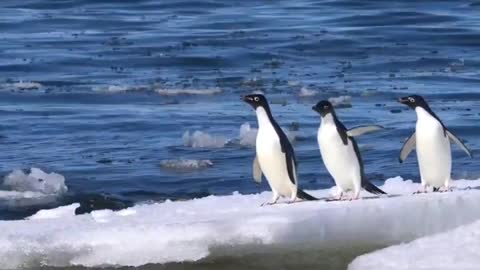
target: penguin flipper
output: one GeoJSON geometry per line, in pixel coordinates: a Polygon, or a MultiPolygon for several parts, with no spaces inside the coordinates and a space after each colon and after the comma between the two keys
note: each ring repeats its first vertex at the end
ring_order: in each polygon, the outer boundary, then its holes
{"type": "Polygon", "coordinates": [[[460,147],[470,158],[472,158],[472,154],[471,152],[461,140],[448,130],[446,130],[447,132],[448,137],[460,147]]]}
{"type": "Polygon", "coordinates": [[[258,161],[258,159],[255,155],[255,158],[253,162],[253,175],[254,181],[258,184],[260,184],[262,180],[262,171],[260,167],[260,165],[258,161]]]}
{"type": "Polygon", "coordinates": [[[361,126],[355,127],[347,131],[348,136],[350,137],[354,137],[359,136],[364,134],[373,132],[384,129],[384,127],[379,125],[364,125],[366,126],[361,126]]]}
{"type": "Polygon", "coordinates": [[[400,152],[399,162],[401,163],[405,162],[404,161],[415,147],[416,145],[416,140],[415,131],[404,143],[400,152]]]}

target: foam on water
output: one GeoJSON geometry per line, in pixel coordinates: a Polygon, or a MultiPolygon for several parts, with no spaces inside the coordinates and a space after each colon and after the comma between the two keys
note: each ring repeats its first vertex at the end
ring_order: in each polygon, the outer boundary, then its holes
{"type": "MultiPolygon", "coordinates": [[[[272,246],[297,249],[314,247],[323,249],[346,248],[357,245],[384,245],[393,244],[444,231],[480,219],[480,212],[471,210],[476,209],[480,195],[479,190],[458,190],[454,192],[441,194],[411,195],[421,185],[397,178],[388,179],[382,189],[392,194],[402,194],[391,198],[368,199],[350,202],[306,202],[260,207],[259,205],[270,198],[271,192],[249,195],[233,194],[229,196],[211,196],[195,200],[139,205],[120,211],[102,210],[74,217],[73,210],[76,205],[40,212],[27,220],[0,222],[0,253],[1,269],[15,269],[23,267],[84,265],[89,266],[138,266],[150,263],[161,263],[195,261],[208,257],[225,256],[236,256],[257,251],[266,252],[275,252],[272,246]]],[[[480,181],[459,180],[454,182],[456,187],[480,186],[480,181]]],[[[317,197],[330,196],[331,190],[309,191],[317,197]]]]}

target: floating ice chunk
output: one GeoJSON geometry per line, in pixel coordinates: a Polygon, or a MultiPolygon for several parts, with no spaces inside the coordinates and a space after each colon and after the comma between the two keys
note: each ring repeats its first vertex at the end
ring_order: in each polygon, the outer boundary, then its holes
{"type": "Polygon", "coordinates": [[[25,174],[22,170],[15,170],[4,178],[3,186],[9,189],[14,191],[27,192],[39,192],[48,195],[58,195],[64,193],[68,190],[65,184],[65,178],[61,175],[53,172],[51,173],[46,173],[40,169],[36,168],[31,168],[29,174],[25,174]]]}
{"type": "Polygon", "coordinates": [[[166,96],[189,95],[211,95],[218,94],[223,92],[222,89],[216,88],[212,88],[210,89],[155,89],[155,92],[161,95],[166,96]]]}
{"type": "MultiPolygon", "coordinates": [[[[258,128],[252,128],[248,122],[246,122],[240,126],[239,137],[239,145],[254,147],[256,144],[256,137],[258,132],[258,128]]],[[[296,139],[298,135],[298,128],[297,128],[292,125],[293,126],[293,130],[284,130],[285,133],[288,139],[293,143],[296,139]]]]}
{"type": "Polygon", "coordinates": [[[20,81],[12,84],[13,87],[18,90],[30,90],[39,89],[43,87],[41,83],[35,82],[20,81]]]}
{"type": "Polygon", "coordinates": [[[213,165],[212,161],[208,160],[199,160],[183,159],[179,159],[177,160],[162,160],[160,164],[162,168],[174,170],[184,170],[186,171],[202,169],[207,168],[213,166],[213,165]]]}
{"type": "Polygon", "coordinates": [[[194,148],[221,148],[225,146],[228,141],[225,137],[221,136],[213,136],[207,133],[205,133],[201,131],[196,131],[192,134],[191,135],[189,131],[187,131],[183,134],[182,138],[184,143],[184,146],[188,146],[194,148]]]}
{"type": "Polygon", "coordinates": [[[318,94],[318,92],[307,88],[306,87],[302,87],[300,90],[298,95],[301,97],[309,97],[314,96],[318,94]]]}
{"type": "MultiPolygon", "coordinates": [[[[389,198],[366,199],[357,201],[331,202],[318,201],[260,207],[259,205],[272,197],[270,192],[249,195],[211,196],[195,200],[138,205],[128,209],[136,213],[126,216],[110,210],[95,211],[89,214],[38,220],[0,221],[0,269],[16,269],[24,267],[55,266],[61,267],[79,265],[92,267],[109,266],[139,266],[147,264],[195,261],[202,259],[230,256],[237,257],[258,252],[265,254],[275,254],[280,249],[288,251],[295,250],[350,250],[356,246],[387,246],[440,232],[470,223],[480,218],[480,212],[476,211],[480,197],[480,190],[459,190],[454,192],[411,195],[410,189],[418,188],[419,184],[403,181],[399,178],[388,180],[381,188],[390,194],[400,194],[389,198]]],[[[472,181],[454,181],[454,185],[460,188],[480,186],[480,180],[472,181]]],[[[320,198],[330,196],[331,189],[308,191],[320,198]]]]}
{"type": "Polygon", "coordinates": [[[73,203],[73,204],[52,209],[40,210],[35,214],[27,218],[28,219],[32,220],[41,219],[45,219],[62,218],[75,216],[75,210],[81,205],[78,203],[73,203]]]}
{"type": "MultiPolygon", "coordinates": [[[[439,234],[418,239],[407,244],[402,244],[393,246],[358,257],[349,266],[349,270],[362,270],[366,269],[373,270],[381,270],[385,269],[394,270],[421,269],[450,270],[454,269],[471,270],[478,269],[480,264],[480,219],[471,224],[462,226],[455,229],[439,234]]],[[[469,209],[475,211],[475,209],[469,209]]]]}
{"type": "Polygon", "coordinates": [[[98,92],[113,93],[120,93],[138,91],[147,90],[148,88],[147,86],[143,85],[134,86],[130,85],[109,85],[105,86],[102,86],[94,87],[93,90],[98,92]]]}
{"type": "Polygon", "coordinates": [[[240,126],[239,136],[240,142],[239,140],[240,145],[247,146],[251,146],[251,147],[255,146],[256,142],[256,138],[258,131],[258,129],[254,128],[252,128],[248,122],[246,122],[240,126]]]}
{"type": "Polygon", "coordinates": [[[339,108],[347,108],[352,107],[352,97],[350,96],[340,96],[338,97],[332,97],[327,100],[331,103],[332,103],[333,106],[339,108]]]}

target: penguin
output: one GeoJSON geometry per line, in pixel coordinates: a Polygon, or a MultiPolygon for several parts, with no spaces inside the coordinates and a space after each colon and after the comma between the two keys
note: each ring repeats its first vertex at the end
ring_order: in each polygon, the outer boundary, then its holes
{"type": "Polygon", "coordinates": [[[280,196],[290,198],[289,202],[293,202],[297,199],[308,200],[317,200],[317,199],[298,188],[297,163],[293,147],[283,131],[272,116],[268,102],[265,96],[260,94],[247,95],[242,98],[245,102],[252,106],[256,113],[258,124],[258,131],[256,139],[256,156],[253,162],[253,177],[256,182],[260,183],[262,179],[262,175],[264,175],[273,193],[272,200],[261,205],[272,205],[276,203],[280,196]]]}
{"type": "Polygon", "coordinates": [[[317,138],[321,156],[328,171],[333,178],[337,187],[340,191],[338,200],[342,200],[343,193],[349,191],[353,191],[353,196],[351,199],[358,199],[362,188],[373,194],[386,194],[385,192],[374,185],[365,178],[364,169],[362,158],[357,144],[354,137],[367,133],[383,129],[383,127],[376,125],[358,127],[348,130],[338,119],[333,106],[329,101],[324,100],[317,103],[312,109],[321,115],[321,123],[318,131],[317,138]]]}
{"type": "Polygon", "coordinates": [[[417,118],[415,132],[406,140],[401,149],[400,153],[399,162],[403,163],[413,149],[416,148],[418,162],[420,172],[422,189],[415,193],[425,193],[430,185],[434,191],[450,191],[451,169],[452,164],[450,140],[454,142],[472,159],[472,153],[459,138],[449,131],[437,115],[431,109],[423,97],[415,95],[400,98],[399,102],[408,106],[416,112],[417,118]]]}

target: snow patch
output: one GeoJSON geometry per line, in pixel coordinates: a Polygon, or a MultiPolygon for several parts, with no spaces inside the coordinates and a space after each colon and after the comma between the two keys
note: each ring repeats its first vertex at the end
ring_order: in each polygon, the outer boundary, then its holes
{"type": "Polygon", "coordinates": [[[27,219],[31,220],[46,219],[59,218],[70,217],[75,215],[75,211],[80,205],[79,203],[75,203],[73,204],[52,209],[39,210],[37,213],[27,218],[27,219]]]}
{"type": "MultiPolygon", "coordinates": [[[[388,198],[366,199],[355,201],[330,202],[316,201],[260,207],[261,203],[270,199],[271,192],[247,195],[213,196],[193,200],[139,205],[117,212],[109,210],[94,211],[89,214],[73,216],[72,211],[64,211],[58,215],[49,215],[50,218],[0,222],[0,269],[18,269],[24,267],[55,266],[59,267],[79,265],[92,267],[109,266],[137,266],[153,263],[196,261],[206,257],[227,256],[240,256],[244,253],[259,252],[276,252],[272,245],[285,250],[303,248],[333,249],[364,245],[390,245],[437,233],[469,223],[480,218],[480,212],[476,211],[480,197],[480,190],[458,190],[454,192],[412,195],[410,191],[418,189],[420,184],[404,181],[400,178],[388,179],[382,189],[393,195],[388,198]]],[[[460,189],[467,186],[480,187],[480,181],[457,180],[452,183],[460,189]]],[[[319,198],[330,196],[331,189],[308,191],[319,198]]],[[[362,193],[363,198],[369,195],[362,193]]]]}

